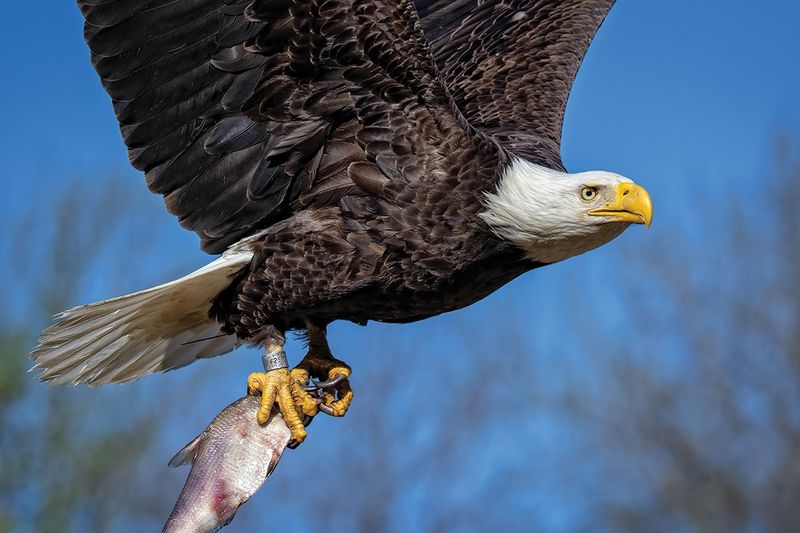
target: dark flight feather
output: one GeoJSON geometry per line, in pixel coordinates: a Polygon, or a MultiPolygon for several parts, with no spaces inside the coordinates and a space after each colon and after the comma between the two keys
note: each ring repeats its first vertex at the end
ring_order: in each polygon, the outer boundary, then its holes
{"type": "Polygon", "coordinates": [[[203,238],[203,249],[218,253],[241,236],[269,226],[292,214],[294,209],[319,208],[341,200],[343,194],[383,190],[381,180],[412,180],[422,175],[404,175],[404,171],[425,172],[409,159],[430,158],[432,166],[445,164],[437,150],[447,138],[473,135],[453,112],[452,101],[438,78],[412,3],[384,0],[373,2],[299,0],[289,1],[157,0],[149,2],[79,0],[86,22],[85,35],[104,86],[111,95],[134,166],[145,171],[149,188],[164,195],[168,209],[203,238]],[[386,175],[347,185],[346,168],[355,161],[372,161],[373,170],[386,175]],[[395,127],[410,117],[416,123],[395,127]],[[336,178],[322,188],[316,184],[336,178]]]}
{"type": "Polygon", "coordinates": [[[573,82],[588,46],[615,0],[416,0],[424,30],[445,83],[449,87],[458,107],[472,125],[494,136],[505,146],[533,161],[552,168],[563,169],[560,156],[560,142],[564,111],[573,82]]]}

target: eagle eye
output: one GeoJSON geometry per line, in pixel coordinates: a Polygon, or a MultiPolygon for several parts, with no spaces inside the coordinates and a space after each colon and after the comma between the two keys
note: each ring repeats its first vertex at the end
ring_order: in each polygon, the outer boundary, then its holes
{"type": "Polygon", "coordinates": [[[598,191],[596,187],[584,186],[581,190],[581,198],[585,201],[592,201],[597,197],[598,191]]]}

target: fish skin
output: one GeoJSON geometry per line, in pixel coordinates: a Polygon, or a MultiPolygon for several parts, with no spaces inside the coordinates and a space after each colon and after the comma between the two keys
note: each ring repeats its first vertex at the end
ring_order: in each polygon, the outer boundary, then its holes
{"type": "Polygon", "coordinates": [[[163,533],[195,533],[217,531],[231,521],[239,507],[257,491],[275,468],[290,440],[291,433],[279,413],[274,411],[267,423],[261,426],[256,421],[256,414],[260,405],[260,397],[245,396],[230,405],[217,415],[201,434],[175,455],[168,465],[175,467],[185,464],[192,464],[190,473],[178,499],[163,529],[163,533]]]}

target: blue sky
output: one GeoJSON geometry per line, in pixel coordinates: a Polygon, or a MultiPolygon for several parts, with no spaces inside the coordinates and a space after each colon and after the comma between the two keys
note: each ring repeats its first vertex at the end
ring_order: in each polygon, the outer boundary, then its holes
{"type": "MultiPolygon", "coordinates": [[[[800,46],[797,36],[800,2],[772,0],[762,1],[687,0],[664,2],[619,0],[594,41],[579,74],[567,110],[563,143],[564,162],[573,171],[604,169],[627,175],[647,187],[656,206],[652,231],[633,228],[622,237],[629,249],[704,209],[696,203],[698,189],[714,193],[721,203],[757,193],[771,161],[772,142],[778,130],[800,131],[800,73],[797,68],[800,46]]],[[[146,191],[141,174],[130,169],[109,101],[92,70],[82,38],[81,16],[72,1],[47,0],[30,16],[5,17],[0,38],[4,76],[0,88],[0,149],[3,217],[20,216],[39,197],[70,178],[103,179],[118,175],[141,183],[137,195],[156,208],[162,200],[146,191]]],[[[551,315],[540,310],[561,305],[559,284],[565,279],[588,278],[602,280],[603,273],[614,266],[615,257],[609,247],[565,263],[527,275],[472,308],[417,324],[402,326],[372,325],[367,331],[344,323],[333,328],[332,344],[350,355],[357,370],[361,355],[378,348],[384,336],[432,351],[451,350],[458,342],[452,325],[466,322],[490,329],[497,309],[528,325],[531,333],[543,347],[561,342],[571,325],[562,321],[570,309],[551,315]]],[[[168,272],[176,264],[200,266],[207,259],[198,249],[196,236],[179,229],[174,219],[163,210],[158,211],[147,230],[167,235],[162,256],[141,258],[143,264],[159,264],[168,272]]],[[[217,401],[195,416],[206,421],[228,401],[241,393],[245,374],[260,364],[257,358],[240,356],[207,362],[220,372],[217,401]]],[[[100,286],[84,299],[104,298],[142,287],[126,286],[124,280],[113,286],[100,286]]],[[[190,428],[168,435],[165,458],[192,436],[190,428]]],[[[180,372],[151,381],[160,386],[180,377],[180,372]]],[[[337,431],[327,423],[318,427],[337,431]]],[[[614,313],[623,322],[624,311],[614,313]]]]}

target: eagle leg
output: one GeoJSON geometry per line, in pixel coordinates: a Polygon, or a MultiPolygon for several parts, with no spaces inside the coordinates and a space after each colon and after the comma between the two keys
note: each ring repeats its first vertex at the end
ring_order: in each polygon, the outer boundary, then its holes
{"type": "Polygon", "coordinates": [[[310,377],[320,381],[312,381],[313,389],[321,399],[319,410],[332,416],[344,416],[352,401],[353,394],[349,381],[351,369],[347,364],[333,357],[327,342],[325,326],[321,326],[311,321],[306,321],[306,330],[308,335],[309,351],[303,359],[292,371],[292,376],[301,383],[307,383],[310,377]]]}
{"type": "Polygon", "coordinates": [[[264,358],[265,372],[254,372],[249,375],[247,382],[247,390],[249,395],[261,395],[261,404],[257,416],[258,424],[265,424],[269,418],[273,406],[276,402],[279,410],[291,432],[294,443],[298,444],[302,442],[307,434],[300,414],[312,417],[318,412],[318,403],[303,388],[301,383],[290,373],[283,350],[283,339],[281,334],[280,340],[273,340],[267,344],[267,352],[264,358]]]}

